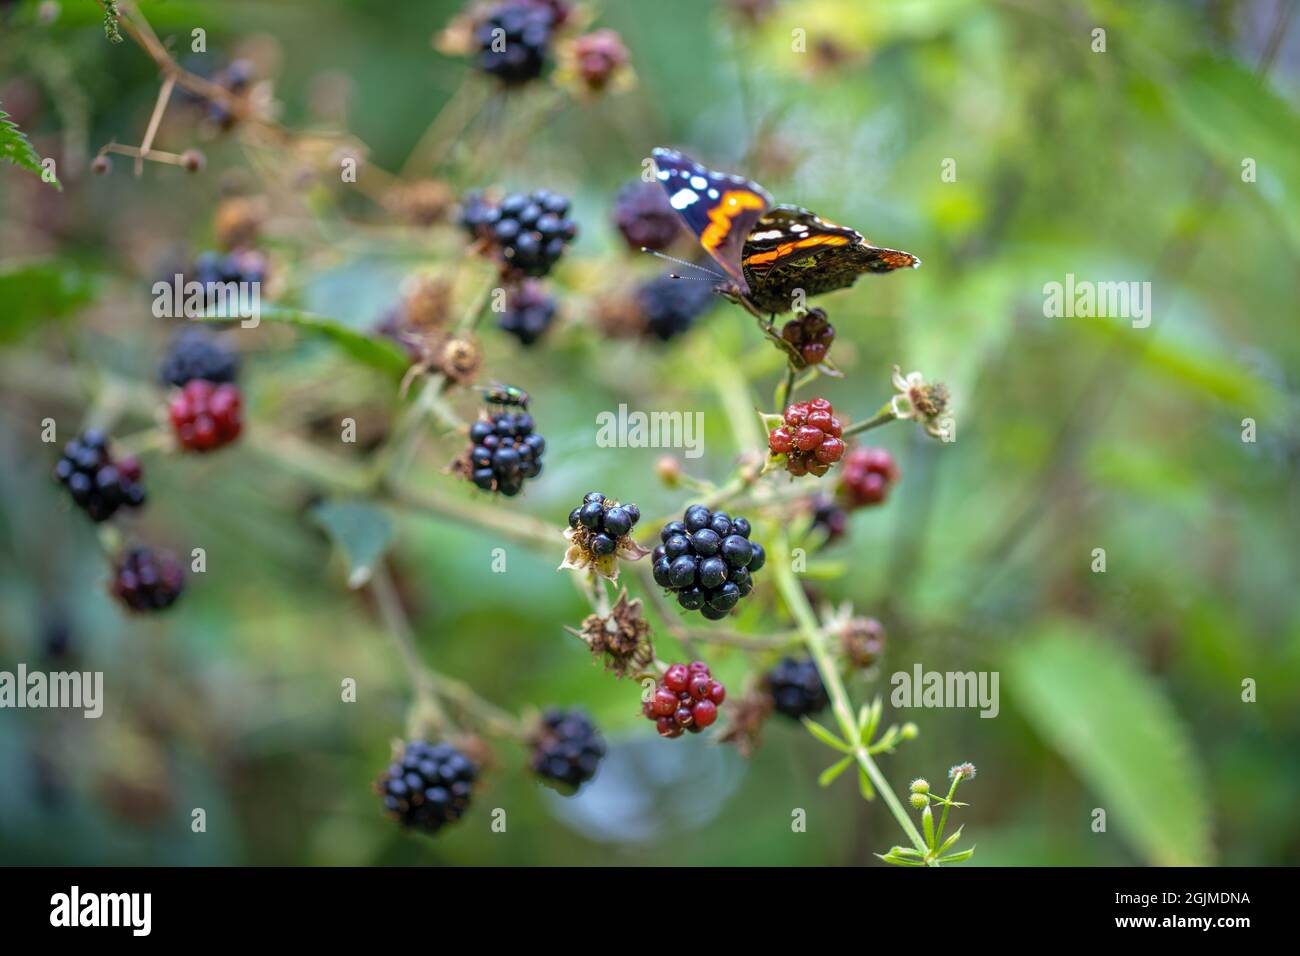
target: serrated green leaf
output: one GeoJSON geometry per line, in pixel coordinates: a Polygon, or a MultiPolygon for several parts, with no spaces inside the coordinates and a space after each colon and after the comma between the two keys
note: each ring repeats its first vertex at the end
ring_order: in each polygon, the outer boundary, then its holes
{"type": "Polygon", "coordinates": [[[1035,729],[1068,760],[1075,771],[1096,793],[1108,819],[1147,860],[1156,865],[1204,865],[1211,862],[1209,813],[1202,773],[1194,757],[1192,743],[1176,712],[1155,681],[1140,671],[1120,647],[1074,625],[1059,625],[1040,637],[1018,647],[1009,660],[1003,685],[1035,729]]]}
{"type": "MultiPolygon", "coordinates": [[[[0,158],[14,165],[34,173],[44,181],[45,170],[42,165],[42,159],[26,136],[4,110],[0,108],[0,158]]],[[[56,189],[63,190],[56,177],[49,181],[56,189]]]]}
{"type": "Polygon", "coordinates": [[[375,564],[387,549],[392,540],[395,528],[392,519],[384,509],[367,501],[357,500],[330,500],[318,503],[312,510],[313,517],[340,550],[349,565],[349,587],[359,588],[369,581],[375,564]]]}
{"type": "Polygon", "coordinates": [[[804,717],[801,722],[813,736],[828,746],[842,753],[850,754],[854,751],[848,744],[838,738],[829,730],[810,718],[804,717]]]}
{"type": "Polygon", "coordinates": [[[859,789],[863,798],[868,801],[874,800],[875,796],[875,790],[869,776],[864,768],[859,763],[858,770],[859,789]]]}
{"type": "MultiPolygon", "coordinates": [[[[294,326],[322,335],[330,340],[353,359],[398,378],[404,375],[411,363],[405,352],[392,342],[357,331],[334,319],[312,313],[275,306],[262,306],[259,313],[260,319],[294,326]]],[[[227,316],[202,316],[205,321],[231,321],[227,316]]]]}
{"type": "Polygon", "coordinates": [[[818,777],[818,784],[822,787],[827,787],[843,773],[853,761],[853,756],[846,756],[825,769],[818,777]]]}

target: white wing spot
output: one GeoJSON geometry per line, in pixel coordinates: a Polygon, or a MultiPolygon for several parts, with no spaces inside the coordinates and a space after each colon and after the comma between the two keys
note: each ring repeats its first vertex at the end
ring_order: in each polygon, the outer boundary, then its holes
{"type": "Polygon", "coordinates": [[[657,174],[657,178],[662,181],[669,179],[669,172],[666,170],[660,170],[657,174]]]}
{"type": "Polygon", "coordinates": [[[719,191],[715,188],[709,188],[707,192],[708,198],[712,200],[717,200],[719,197],[719,191]]]}
{"type": "Polygon", "coordinates": [[[697,190],[704,190],[708,184],[706,179],[701,176],[693,176],[690,182],[692,187],[697,190]]]}
{"type": "Polygon", "coordinates": [[[699,197],[697,193],[690,189],[682,189],[674,193],[670,198],[670,205],[677,210],[681,210],[698,201],[699,197]]]}

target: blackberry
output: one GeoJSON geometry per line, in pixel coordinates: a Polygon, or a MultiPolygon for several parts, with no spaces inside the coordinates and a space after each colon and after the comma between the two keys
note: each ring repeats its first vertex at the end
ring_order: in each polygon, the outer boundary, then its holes
{"type": "MultiPolygon", "coordinates": [[[[236,96],[243,96],[248,92],[252,82],[254,73],[251,61],[237,58],[212,76],[210,80],[236,96]]],[[[213,100],[207,102],[207,118],[221,129],[227,131],[236,126],[237,118],[233,112],[221,103],[213,100]]]]}
{"type": "Polygon", "coordinates": [[[655,722],[659,735],[670,738],[680,737],[685,730],[696,734],[716,721],[719,708],[726,698],[725,686],[711,676],[709,668],[704,662],[695,661],[688,665],[677,663],[669,666],[657,683],[654,691],[642,706],[643,715],[655,722]]]}
{"type": "Polygon", "coordinates": [[[580,709],[565,711],[555,708],[547,708],[531,741],[530,768],[534,774],[564,792],[574,792],[584,783],[593,778],[606,751],[605,741],[588,715],[580,709]]]}
{"type": "Polygon", "coordinates": [[[231,283],[260,283],[265,280],[267,269],[266,257],[260,252],[250,249],[242,249],[223,254],[215,251],[205,251],[195,258],[190,279],[206,285],[231,283]]]}
{"type": "Polygon", "coordinates": [[[640,518],[640,510],[632,503],[623,504],[594,490],[585,496],[582,503],[570,512],[568,520],[569,527],[564,536],[570,543],[561,567],[579,569],[591,566],[604,576],[611,579],[617,578],[616,556],[636,560],[648,553],[631,538],[631,531],[640,518]]]}
{"type": "Polygon", "coordinates": [[[775,709],[787,717],[797,719],[814,714],[824,709],[830,702],[816,665],[810,658],[798,659],[786,657],[764,676],[764,684],[772,698],[775,709]]]}
{"type": "Polygon", "coordinates": [[[646,182],[636,179],[624,184],[617,192],[614,203],[614,224],[631,249],[638,251],[644,248],[660,252],[670,246],[682,232],[677,213],[672,209],[665,191],[657,182],[646,182]]]}
{"type": "Polygon", "coordinates": [[[711,512],[705,505],[693,505],[686,510],[683,520],[668,523],[661,530],[661,544],[652,551],[652,575],[659,585],[677,594],[678,603],[686,610],[699,610],[706,619],[721,620],[753,589],[752,574],[761,568],[766,558],[761,545],[749,540],[750,523],[741,517],[733,518],[724,512],[711,512]]]}
{"type": "Polygon", "coordinates": [[[636,302],[644,317],[644,326],[647,333],[664,342],[689,330],[698,318],[716,302],[713,285],[707,282],[673,278],[669,275],[663,275],[644,284],[636,293],[636,302]]]}
{"type": "Polygon", "coordinates": [[[184,589],[184,570],[177,558],[169,552],[156,551],[144,546],[134,546],[125,550],[117,560],[110,589],[112,594],[132,611],[143,612],[164,610],[174,604],[184,589]]]}
{"type": "Polygon", "coordinates": [[[475,237],[500,256],[506,271],[533,277],[545,276],[563,254],[567,246],[577,235],[577,225],[569,216],[570,202],[566,197],[546,190],[536,190],[530,193],[510,193],[495,205],[478,193],[468,195],[462,205],[461,224],[475,237]]]}
{"type": "Polygon", "coordinates": [[[401,756],[382,773],[373,787],[381,797],[387,813],[404,826],[416,828],[430,834],[436,833],[443,825],[454,822],[461,817],[469,805],[477,768],[471,760],[450,744],[413,740],[405,744],[401,756]]]}
{"type": "Polygon", "coordinates": [[[203,379],[195,379],[186,383],[169,403],[168,414],[177,442],[183,450],[207,452],[233,442],[242,431],[242,398],[238,386],[228,383],[217,384],[203,379]]]}
{"type": "Polygon", "coordinates": [[[855,448],[844,460],[838,486],[839,497],[851,508],[864,507],[883,503],[890,487],[898,480],[899,474],[897,466],[891,454],[883,448],[855,448]]]}
{"type": "Polygon", "coordinates": [[[141,466],[133,456],[115,462],[109,451],[107,438],[100,430],[91,429],[67,443],[54,469],[54,478],[65,487],[75,503],[95,522],[107,521],[121,506],[136,508],[144,504],[146,496],[141,481],[141,466]]]}
{"type": "Polygon", "coordinates": [[[522,0],[508,0],[490,9],[474,29],[473,39],[478,68],[509,86],[520,85],[541,77],[548,56],[555,16],[550,9],[542,5],[522,0]]]}
{"type": "Polygon", "coordinates": [[[518,338],[522,346],[534,345],[550,326],[556,311],[556,302],[543,288],[540,282],[529,279],[512,291],[507,302],[507,308],[498,321],[500,328],[518,338]]]}
{"type": "Polygon", "coordinates": [[[803,315],[785,323],[781,330],[782,338],[797,349],[806,365],[816,365],[825,360],[835,336],[834,327],[827,321],[825,310],[814,308],[803,315]]]}
{"type": "Polygon", "coordinates": [[[848,531],[848,512],[833,498],[826,495],[818,495],[811,500],[811,509],[812,515],[811,528],[822,532],[825,536],[825,543],[829,544],[839,539],[848,531]]]}
{"type": "Polygon", "coordinates": [[[238,370],[238,357],[216,334],[200,327],[187,327],[173,338],[160,369],[160,376],[163,383],[181,387],[196,378],[215,383],[231,383],[235,381],[238,370]]]}
{"type": "Polygon", "coordinates": [[[816,398],[804,403],[796,403],[787,407],[784,414],[784,423],[769,434],[768,443],[773,457],[786,455],[786,468],[792,476],[800,476],[811,473],[816,476],[824,475],[831,465],[842,457],[845,450],[840,422],[834,417],[831,402],[821,398],[816,398]]]}
{"type": "Polygon", "coordinates": [[[490,414],[486,413],[470,427],[469,436],[473,447],[454,467],[479,488],[512,497],[521,492],[524,480],[537,477],[541,473],[546,440],[535,432],[533,418],[527,411],[506,411],[490,414]]]}

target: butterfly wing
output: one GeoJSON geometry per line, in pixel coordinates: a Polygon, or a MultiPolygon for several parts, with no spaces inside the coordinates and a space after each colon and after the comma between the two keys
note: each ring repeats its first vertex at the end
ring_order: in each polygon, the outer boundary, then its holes
{"type": "Polygon", "coordinates": [[[667,194],[671,205],[708,253],[736,283],[741,294],[749,294],[741,262],[746,240],[760,218],[772,205],[771,197],[760,185],[741,177],[710,170],[675,150],[656,148],[652,153],[657,169],[657,177],[667,194]]]}
{"type": "Polygon", "coordinates": [[[790,310],[795,289],[810,296],[852,285],[858,276],[867,272],[887,272],[906,267],[917,268],[921,261],[911,253],[875,246],[855,230],[826,220],[802,208],[782,205],[772,208],[759,219],[743,248],[742,265],[754,303],[767,311],[782,312],[790,310]]]}

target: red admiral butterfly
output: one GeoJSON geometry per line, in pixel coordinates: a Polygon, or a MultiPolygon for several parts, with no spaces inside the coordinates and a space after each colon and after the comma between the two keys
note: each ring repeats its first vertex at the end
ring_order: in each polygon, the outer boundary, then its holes
{"type": "Polygon", "coordinates": [[[673,149],[655,148],[652,153],[657,169],[657,178],[667,193],[671,205],[730,279],[733,294],[743,298],[759,310],[770,313],[791,311],[796,289],[810,296],[852,285],[860,274],[920,266],[920,260],[910,253],[874,246],[855,230],[827,221],[798,206],[772,204],[771,196],[759,185],[742,177],[710,170],[673,149]]]}

